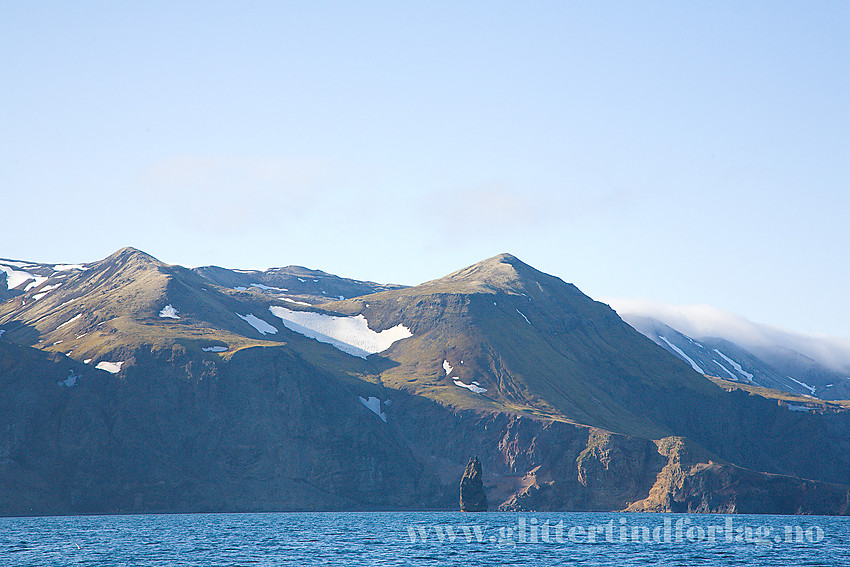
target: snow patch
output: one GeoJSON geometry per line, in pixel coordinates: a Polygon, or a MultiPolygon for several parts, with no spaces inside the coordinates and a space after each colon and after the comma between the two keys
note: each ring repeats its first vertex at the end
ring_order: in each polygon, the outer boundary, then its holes
{"type": "Polygon", "coordinates": [[[303,283],[307,281],[308,280],[303,279],[299,277],[297,279],[301,282],[303,283]]]}
{"type": "Polygon", "coordinates": [[[62,324],[57,327],[57,330],[77,320],[81,317],[82,317],[82,312],[71,319],[62,324]]]}
{"type": "Polygon", "coordinates": [[[164,318],[181,319],[178,315],[178,310],[168,303],[159,313],[159,317],[164,318]]]}
{"type": "Polygon", "coordinates": [[[381,412],[380,406],[381,404],[380,399],[376,397],[370,397],[367,399],[359,396],[359,401],[368,409],[374,413],[379,417],[386,423],[387,421],[387,417],[385,413],[381,412]]]}
{"type": "Polygon", "coordinates": [[[517,309],[516,308],[517,313],[519,313],[528,324],[531,325],[530,321],[528,319],[522,312],[517,309]]]}
{"type": "Polygon", "coordinates": [[[24,290],[25,292],[38,287],[43,283],[47,281],[49,277],[38,276],[34,276],[34,281],[27,285],[24,290]]]}
{"type": "Polygon", "coordinates": [[[6,272],[6,283],[7,289],[14,289],[18,287],[28,280],[37,278],[28,272],[17,270],[7,266],[0,265],[0,271],[6,272]]]}
{"type": "Polygon", "coordinates": [[[245,321],[257,330],[261,335],[272,334],[276,334],[279,330],[262,319],[260,319],[251,313],[244,316],[237,313],[236,315],[245,321]]]}
{"type": "Polygon", "coordinates": [[[282,299],[289,302],[296,304],[311,307],[309,306],[313,306],[311,304],[306,302],[294,300],[289,298],[280,298],[282,299]]]}
{"type": "Polygon", "coordinates": [[[115,374],[120,371],[124,361],[117,362],[101,361],[94,368],[102,370],[115,374]]]}
{"type": "Polygon", "coordinates": [[[284,292],[288,291],[288,289],[269,286],[263,284],[257,283],[251,283],[250,286],[266,291],[271,291],[284,292]]]}
{"type": "Polygon", "coordinates": [[[58,272],[74,270],[84,270],[88,269],[81,264],[60,264],[53,266],[53,270],[58,272]]]}
{"type": "Polygon", "coordinates": [[[603,298],[628,323],[636,322],[637,316],[648,316],[656,319],[684,334],[694,337],[714,337],[728,340],[755,354],[767,348],[780,347],[796,351],[844,374],[850,370],[850,338],[843,338],[796,333],[767,325],[755,323],[741,316],[704,305],[665,305],[642,300],[603,298]]]}
{"type": "Polygon", "coordinates": [[[224,352],[228,350],[228,347],[222,346],[213,346],[209,347],[206,347],[202,348],[202,351],[207,352],[214,352],[216,353],[220,352],[224,352]]]}
{"type": "Polygon", "coordinates": [[[88,364],[90,363],[92,359],[91,358],[83,360],[84,364],[88,364]]]}
{"type": "Polygon", "coordinates": [[[38,300],[45,296],[51,291],[59,287],[62,284],[52,284],[43,287],[37,294],[33,295],[33,300],[38,300]]]}
{"type": "Polygon", "coordinates": [[[717,349],[715,347],[714,351],[730,364],[731,364],[736,371],[741,375],[746,377],[748,381],[752,381],[754,375],[743,370],[740,364],[725,355],[717,349]]]}
{"type": "Polygon", "coordinates": [[[446,372],[446,376],[448,376],[452,373],[453,368],[446,359],[443,362],[443,368],[446,372]]]}
{"type": "Polygon", "coordinates": [[[797,380],[789,376],[788,377],[788,378],[806,389],[809,390],[812,395],[816,394],[815,393],[816,388],[815,386],[811,386],[807,384],[797,380]]]}
{"type": "Polygon", "coordinates": [[[369,328],[367,319],[361,314],[351,317],[342,317],[304,311],[295,311],[279,306],[271,306],[269,310],[283,321],[284,325],[291,330],[324,343],[330,344],[343,352],[366,359],[368,355],[384,351],[396,341],[413,336],[409,329],[400,324],[380,332],[375,332],[369,328]]]}
{"type": "Polygon", "coordinates": [[[659,338],[665,342],[672,349],[684,359],[691,365],[693,369],[701,374],[705,374],[702,368],[701,368],[689,357],[680,349],[669,341],[666,337],[659,335],[659,338]]]}
{"type": "Polygon", "coordinates": [[[714,359],[713,362],[722,368],[733,380],[737,381],[738,377],[733,374],[723,365],[714,359]]]}
{"type": "Polygon", "coordinates": [[[468,389],[473,392],[479,394],[486,392],[488,390],[485,388],[483,388],[477,385],[477,382],[473,382],[472,384],[466,384],[460,380],[454,377],[453,381],[456,386],[462,387],[468,389]]]}
{"type": "Polygon", "coordinates": [[[64,380],[57,382],[57,385],[63,385],[67,387],[71,387],[74,386],[77,380],[78,376],[74,373],[73,369],[71,369],[67,378],[64,380]]]}
{"type": "Polygon", "coordinates": [[[1,338],[4,333],[5,333],[5,329],[0,329],[0,336],[1,338]]]}
{"type": "Polygon", "coordinates": [[[237,286],[232,288],[235,290],[240,291],[247,291],[247,287],[241,286],[237,286]]]}
{"type": "Polygon", "coordinates": [[[20,268],[30,268],[37,267],[37,264],[33,264],[28,262],[17,261],[5,260],[1,260],[0,264],[20,268]]]}

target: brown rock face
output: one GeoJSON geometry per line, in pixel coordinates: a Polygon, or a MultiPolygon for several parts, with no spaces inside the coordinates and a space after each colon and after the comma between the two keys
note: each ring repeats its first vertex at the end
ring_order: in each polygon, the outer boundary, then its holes
{"type": "Polygon", "coordinates": [[[460,487],[460,510],[466,512],[482,512],[487,510],[487,500],[483,485],[482,472],[481,464],[477,457],[474,457],[469,460],[461,480],[460,487]]]}
{"type": "Polygon", "coordinates": [[[767,514],[850,515],[850,490],[847,486],[749,470],[730,464],[716,462],[686,439],[671,437],[657,441],[659,454],[667,456],[668,462],[659,473],[655,484],[646,499],[632,503],[626,510],[637,512],[717,513],[767,514]]]}

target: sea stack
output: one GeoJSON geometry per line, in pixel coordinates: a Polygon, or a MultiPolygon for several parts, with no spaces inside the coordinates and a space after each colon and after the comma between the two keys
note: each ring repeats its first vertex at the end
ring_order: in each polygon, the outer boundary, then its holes
{"type": "Polygon", "coordinates": [[[460,483],[460,510],[464,512],[482,512],[487,510],[487,500],[483,485],[482,470],[481,464],[477,457],[472,457],[468,463],[460,483]]]}

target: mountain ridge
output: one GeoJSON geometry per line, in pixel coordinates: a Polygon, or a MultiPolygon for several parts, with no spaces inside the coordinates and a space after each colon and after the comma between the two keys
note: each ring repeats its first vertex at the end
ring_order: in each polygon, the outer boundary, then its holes
{"type": "Polygon", "coordinates": [[[135,248],[122,248],[103,260],[61,272],[45,264],[33,287],[16,275],[21,289],[0,305],[0,398],[6,399],[0,429],[20,432],[0,443],[0,476],[10,489],[0,493],[0,513],[146,511],[181,510],[354,509],[442,508],[456,501],[458,479],[471,453],[481,456],[489,499],[504,510],[624,509],[770,512],[752,496],[763,491],[791,494],[810,489],[815,499],[800,498],[796,512],[847,513],[840,496],[850,494],[850,418],[841,405],[790,412],[791,403],[712,381],[624,322],[608,305],[595,301],[562,279],[536,270],[510,254],[500,254],[419,286],[401,287],[350,280],[320,272],[226,270],[192,269],[166,264],[135,248]],[[321,337],[353,341],[396,328],[394,338],[356,356],[321,337]],[[46,487],[56,462],[61,465],[60,492],[46,487]],[[344,289],[363,295],[332,297],[332,292],[344,289]],[[300,313],[301,329],[286,319],[300,313]]]}
{"type": "Polygon", "coordinates": [[[654,317],[623,311],[622,318],[654,342],[672,354],[687,362],[699,372],[710,376],[779,390],[793,394],[814,396],[827,400],[850,399],[850,375],[826,367],[819,362],[793,349],[777,345],[756,347],[736,342],[731,338],[707,336],[691,336],[654,317]]]}

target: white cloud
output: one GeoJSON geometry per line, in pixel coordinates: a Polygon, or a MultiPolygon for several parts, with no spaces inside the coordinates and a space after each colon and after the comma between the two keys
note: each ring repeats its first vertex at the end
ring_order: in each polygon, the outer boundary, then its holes
{"type": "Polygon", "coordinates": [[[806,335],[763,324],[755,323],[741,316],[706,305],[668,305],[641,299],[610,298],[602,300],[612,307],[626,321],[635,316],[652,317],[677,330],[693,338],[718,337],[734,342],[749,350],[762,348],[781,347],[797,351],[831,368],[850,373],[850,339],[817,335],[806,335]]]}

